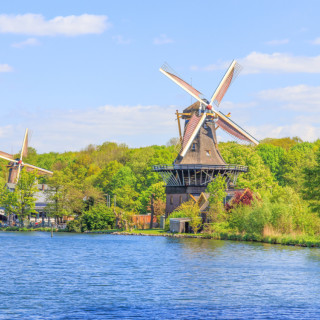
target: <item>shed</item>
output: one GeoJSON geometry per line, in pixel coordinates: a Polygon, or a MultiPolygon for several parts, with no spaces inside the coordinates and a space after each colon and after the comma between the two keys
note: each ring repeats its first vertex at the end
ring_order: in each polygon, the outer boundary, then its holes
{"type": "Polygon", "coordinates": [[[191,219],[189,218],[171,218],[170,221],[170,230],[171,232],[184,233],[188,233],[190,229],[190,223],[191,219]]]}

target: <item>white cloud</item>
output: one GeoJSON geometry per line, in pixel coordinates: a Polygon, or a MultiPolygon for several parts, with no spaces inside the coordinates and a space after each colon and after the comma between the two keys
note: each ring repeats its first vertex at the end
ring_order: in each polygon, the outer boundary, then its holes
{"type": "Polygon", "coordinates": [[[22,48],[28,46],[36,46],[40,44],[40,42],[35,38],[29,38],[24,41],[15,43],[12,44],[12,47],[18,48],[22,48]]]}
{"type": "Polygon", "coordinates": [[[320,45],[320,38],[315,38],[317,39],[314,39],[311,43],[315,45],[320,45]]]}
{"type": "Polygon", "coordinates": [[[0,64],[0,72],[9,72],[13,71],[13,69],[10,65],[6,64],[0,64]]]}
{"type": "MultiPolygon", "coordinates": [[[[245,103],[240,103],[224,102],[222,110],[231,111],[232,120],[236,122],[256,138],[261,139],[268,137],[278,138],[298,136],[306,141],[313,141],[320,138],[320,86],[297,85],[295,86],[265,90],[256,94],[256,101],[245,103]],[[245,113],[242,108],[248,108],[245,113]]],[[[219,134],[224,141],[229,138],[220,133],[219,134]]]]}
{"type": "MultiPolygon", "coordinates": [[[[295,56],[288,54],[284,53],[280,53],[266,54],[257,52],[253,52],[243,58],[238,59],[239,63],[244,67],[242,73],[247,74],[270,73],[320,73],[320,55],[312,57],[302,56],[295,56]]],[[[194,66],[190,67],[194,70],[213,71],[227,68],[230,62],[220,62],[220,63],[209,65],[204,67],[194,66]]]]}
{"type": "Polygon", "coordinates": [[[257,95],[259,99],[273,101],[278,102],[286,103],[283,105],[284,108],[292,110],[303,111],[320,112],[320,86],[316,86],[298,85],[297,86],[293,86],[281,88],[265,90],[258,93],[257,95]]]}
{"type": "Polygon", "coordinates": [[[301,138],[302,140],[311,142],[319,139],[320,135],[320,127],[308,122],[301,121],[298,117],[293,123],[282,125],[277,126],[272,124],[268,125],[262,125],[255,127],[246,128],[253,136],[259,139],[263,139],[267,137],[274,138],[292,137],[297,136],[301,138]]]}
{"type": "Polygon", "coordinates": [[[100,34],[112,25],[108,21],[108,17],[103,15],[95,15],[85,14],[77,16],[72,15],[70,16],[57,16],[50,20],[46,20],[41,14],[35,14],[13,15],[2,14],[0,17],[0,33],[8,33],[32,35],[45,36],[63,35],[72,36],[88,34],[100,34]]]}
{"type": "MultiPolygon", "coordinates": [[[[43,112],[39,111],[27,114],[23,113],[19,113],[15,114],[15,121],[19,124],[9,124],[13,129],[14,135],[8,133],[2,143],[1,150],[9,152],[13,149],[14,151],[19,150],[25,126],[28,126],[33,132],[33,137],[31,145],[41,152],[73,150],[80,150],[90,144],[100,144],[106,141],[122,142],[135,147],[157,144],[165,144],[170,138],[178,135],[178,131],[174,116],[175,111],[178,107],[174,106],[163,107],[159,106],[115,106],[108,105],[100,107],[83,110],[54,110],[43,112]]],[[[0,137],[2,132],[0,126],[0,137]]]]}
{"type": "Polygon", "coordinates": [[[287,44],[289,43],[289,39],[284,39],[278,40],[280,39],[274,39],[276,40],[267,41],[266,44],[269,45],[273,46],[274,45],[282,45],[287,44]]]}
{"type": "Polygon", "coordinates": [[[132,41],[131,39],[127,39],[125,38],[121,35],[116,35],[111,38],[118,44],[121,45],[126,45],[131,43],[132,41]]]}
{"type": "Polygon", "coordinates": [[[163,34],[162,34],[158,37],[154,38],[153,43],[153,44],[157,45],[161,45],[173,43],[174,42],[173,39],[169,38],[167,35],[163,34]]]}

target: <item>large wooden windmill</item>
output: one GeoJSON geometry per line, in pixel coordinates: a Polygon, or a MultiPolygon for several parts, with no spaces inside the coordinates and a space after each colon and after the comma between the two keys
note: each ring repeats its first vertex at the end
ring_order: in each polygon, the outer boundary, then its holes
{"type": "Polygon", "coordinates": [[[9,161],[9,166],[8,164],[9,170],[8,183],[16,183],[19,179],[21,171],[24,167],[25,167],[27,171],[36,171],[40,174],[47,174],[52,175],[53,173],[51,171],[28,164],[23,162],[23,158],[28,156],[28,129],[26,129],[21,150],[20,157],[15,159],[13,155],[0,151],[0,158],[9,161]]]}
{"type": "Polygon", "coordinates": [[[161,66],[160,71],[170,79],[186,91],[198,101],[179,113],[177,110],[177,116],[181,147],[180,151],[172,166],[165,165],[155,166],[154,170],[160,173],[166,184],[166,192],[167,196],[166,211],[167,215],[182,203],[190,198],[197,199],[211,181],[219,174],[223,175],[226,178],[229,194],[234,193],[233,189],[239,173],[248,171],[247,166],[231,165],[226,163],[219,151],[216,130],[221,129],[227,133],[235,140],[241,143],[258,145],[259,141],[230,119],[230,117],[215,109],[212,104],[219,106],[229,87],[241,70],[241,66],[235,61],[233,61],[221,81],[214,93],[210,101],[204,98],[201,92],[185,81],[179,76],[167,65],[161,66]],[[182,131],[180,120],[181,118],[185,120],[184,130],[182,131]]]}

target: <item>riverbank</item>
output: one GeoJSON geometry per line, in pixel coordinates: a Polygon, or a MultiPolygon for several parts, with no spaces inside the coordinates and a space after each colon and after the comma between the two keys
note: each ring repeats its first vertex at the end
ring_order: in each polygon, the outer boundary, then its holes
{"type": "MultiPolygon", "coordinates": [[[[197,234],[185,233],[173,233],[160,229],[155,229],[139,230],[135,229],[130,231],[125,231],[117,229],[113,229],[109,230],[96,230],[83,232],[86,234],[105,234],[120,235],[151,236],[157,236],[179,238],[196,238],[220,240],[242,241],[247,242],[255,242],[293,246],[310,247],[320,247],[320,238],[303,235],[294,235],[296,236],[288,235],[264,236],[253,234],[218,233],[210,233],[212,234],[204,233],[197,234]]],[[[51,228],[34,228],[8,227],[6,228],[0,228],[0,231],[38,232],[51,232],[51,228]]],[[[54,228],[53,232],[68,232],[67,230],[63,229],[54,228]]]]}
{"type": "Polygon", "coordinates": [[[152,230],[133,230],[129,232],[127,231],[114,231],[110,230],[102,231],[89,231],[86,233],[93,233],[100,234],[104,233],[118,235],[128,235],[151,236],[159,236],[179,238],[200,238],[204,239],[225,240],[240,241],[253,242],[257,242],[273,244],[278,244],[291,246],[312,247],[320,247],[320,237],[319,239],[308,236],[298,235],[294,236],[288,235],[266,236],[245,234],[219,233],[205,234],[207,233],[199,234],[177,233],[170,233],[160,229],[156,229],[152,230]]]}

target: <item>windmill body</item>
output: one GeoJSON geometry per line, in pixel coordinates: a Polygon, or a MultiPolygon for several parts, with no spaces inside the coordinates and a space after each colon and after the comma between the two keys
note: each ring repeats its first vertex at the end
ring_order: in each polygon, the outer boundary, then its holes
{"type": "Polygon", "coordinates": [[[216,130],[222,130],[226,132],[236,140],[241,143],[252,144],[258,144],[259,142],[242,128],[230,119],[229,115],[225,115],[221,112],[216,110],[212,105],[214,103],[218,106],[229,87],[239,72],[241,68],[236,61],[233,61],[213,95],[210,102],[202,97],[203,95],[180,77],[167,65],[164,66],[159,70],[195,98],[198,101],[185,109],[180,113],[176,112],[178,123],[181,146],[180,152],[172,165],[164,165],[154,166],[154,171],[159,172],[166,184],[166,217],[182,203],[191,199],[197,200],[206,189],[208,184],[216,178],[219,174],[225,177],[227,185],[227,190],[228,197],[232,197],[236,191],[234,188],[238,175],[242,172],[247,172],[248,168],[246,166],[227,164],[219,151],[216,130]],[[184,120],[184,126],[183,133],[181,128],[180,119],[184,120]]]}
{"type": "MultiPolygon", "coordinates": [[[[184,156],[178,155],[177,159],[175,160],[175,164],[180,165],[186,164],[217,165],[225,165],[226,163],[222,157],[217,146],[217,142],[215,125],[212,120],[208,120],[200,127],[198,132],[190,144],[189,148],[187,148],[184,156]]],[[[190,114],[194,114],[188,117],[184,116],[185,120],[185,124],[184,133],[182,140],[182,149],[184,149],[192,133],[194,127],[199,120],[200,116],[198,115],[198,111],[194,111],[190,114]]],[[[191,111],[188,108],[183,111],[183,114],[186,114],[191,111]]],[[[200,103],[195,103],[196,110],[199,110],[200,103]]]]}

